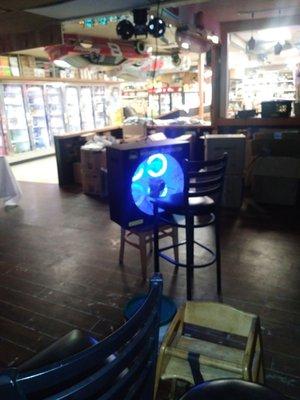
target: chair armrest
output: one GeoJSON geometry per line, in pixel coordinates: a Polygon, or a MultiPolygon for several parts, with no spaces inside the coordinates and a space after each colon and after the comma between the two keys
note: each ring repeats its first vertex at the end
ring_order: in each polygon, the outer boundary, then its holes
{"type": "Polygon", "coordinates": [[[22,372],[26,372],[32,370],[38,369],[46,365],[63,360],[92,346],[98,343],[98,340],[87,334],[77,329],[75,329],[53,343],[48,347],[32,357],[32,358],[26,361],[19,366],[18,365],[18,370],[22,372]]]}
{"type": "Polygon", "coordinates": [[[161,345],[161,352],[164,352],[167,346],[169,346],[173,341],[180,327],[182,328],[184,320],[184,316],[185,306],[183,305],[177,312],[169,327],[165,337],[161,345]]]}
{"type": "Polygon", "coordinates": [[[257,316],[252,322],[247,340],[246,346],[242,363],[243,371],[243,375],[244,379],[252,381],[253,379],[252,375],[252,371],[250,369],[254,356],[255,351],[258,332],[257,333],[259,326],[259,320],[257,316]]]}

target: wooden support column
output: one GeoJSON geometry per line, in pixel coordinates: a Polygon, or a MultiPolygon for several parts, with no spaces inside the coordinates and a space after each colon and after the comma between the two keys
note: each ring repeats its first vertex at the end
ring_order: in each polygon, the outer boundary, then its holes
{"type": "Polygon", "coordinates": [[[205,53],[201,53],[200,55],[199,53],[198,64],[198,73],[199,93],[199,102],[200,100],[199,109],[199,116],[200,118],[204,118],[204,69],[205,57],[205,53]]]}

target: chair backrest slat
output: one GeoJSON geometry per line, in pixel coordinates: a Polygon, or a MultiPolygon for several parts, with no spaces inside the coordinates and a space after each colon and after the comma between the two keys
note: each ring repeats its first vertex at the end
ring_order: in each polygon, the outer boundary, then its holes
{"type": "Polygon", "coordinates": [[[18,383],[26,394],[34,390],[38,391],[40,389],[42,390],[52,386],[52,382],[56,382],[56,385],[62,385],[67,381],[74,378],[74,370],[77,374],[79,376],[86,371],[86,365],[89,365],[90,371],[99,366],[99,360],[105,361],[107,357],[108,357],[118,350],[121,346],[134,336],[137,331],[145,321],[145,315],[148,315],[151,309],[154,305],[156,301],[155,287],[152,287],[148,296],[148,301],[139,309],[134,318],[128,321],[127,324],[120,328],[122,335],[122,340],[119,340],[118,330],[112,335],[108,337],[101,342],[90,348],[59,363],[56,363],[41,370],[33,371],[37,373],[21,373],[18,379],[18,383]]]}
{"type": "Polygon", "coordinates": [[[83,399],[89,398],[85,396],[91,395],[96,392],[100,392],[111,386],[112,381],[112,377],[117,377],[116,382],[120,375],[128,366],[132,360],[136,360],[139,354],[143,352],[145,347],[149,346],[149,337],[155,333],[153,327],[154,320],[156,316],[154,312],[152,312],[148,319],[146,324],[136,335],[119,353],[113,355],[114,359],[104,365],[102,369],[101,369],[78,384],[60,393],[60,397],[58,399],[56,394],[46,399],[49,400],[59,400],[57,399],[72,400],[75,392],[77,396],[83,395],[83,399]]]}
{"type": "Polygon", "coordinates": [[[204,161],[193,161],[185,160],[184,164],[185,172],[185,176],[184,193],[187,206],[189,197],[201,197],[212,196],[217,204],[220,200],[223,187],[224,177],[226,169],[227,159],[227,154],[224,154],[223,157],[214,160],[204,161]]]}
{"type": "Polygon", "coordinates": [[[18,373],[17,369],[9,369],[0,374],[0,397],[9,400],[68,400],[75,399],[80,400],[97,399],[102,400],[125,399],[127,393],[132,393],[132,399],[139,398],[147,400],[152,399],[154,382],[154,377],[158,347],[158,338],[160,307],[160,301],[162,290],[162,279],[160,274],[156,274],[151,280],[149,292],[144,303],[131,319],[115,332],[107,338],[93,346],[69,358],[58,363],[54,363],[38,370],[25,373],[18,373]],[[146,377],[141,383],[141,376],[146,377]]]}

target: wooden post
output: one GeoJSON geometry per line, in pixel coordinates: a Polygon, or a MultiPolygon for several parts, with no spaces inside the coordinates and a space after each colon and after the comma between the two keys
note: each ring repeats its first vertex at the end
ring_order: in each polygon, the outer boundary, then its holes
{"type": "Polygon", "coordinates": [[[199,106],[199,117],[203,119],[204,117],[204,67],[205,53],[201,53],[200,55],[199,53],[198,64],[198,73],[199,93],[199,99],[200,103],[199,106]]]}

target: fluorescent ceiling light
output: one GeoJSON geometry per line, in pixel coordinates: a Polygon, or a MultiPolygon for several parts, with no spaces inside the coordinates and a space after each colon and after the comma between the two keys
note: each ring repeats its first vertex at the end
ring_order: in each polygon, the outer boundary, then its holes
{"type": "Polygon", "coordinates": [[[71,68],[71,65],[67,62],[63,60],[61,60],[57,59],[59,60],[54,60],[54,64],[58,67],[66,69],[64,68],[71,68]]]}

